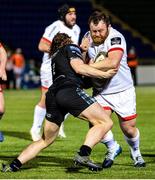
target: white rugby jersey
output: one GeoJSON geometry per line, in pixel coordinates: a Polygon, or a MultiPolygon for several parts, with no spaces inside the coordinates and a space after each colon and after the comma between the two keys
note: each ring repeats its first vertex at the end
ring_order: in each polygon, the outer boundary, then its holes
{"type": "MultiPolygon", "coordinates": [[[[58,20],[56,21],[50,25],[46,27],[45,31],[42,38],[45,38],[43,39],[49,41],[47,42],[52,42],[52,41],[54,37],[58,32],[63,33],[64,33],[68,34],[71,38],[73,42],[73,43],[78,44],[79,40],[80,31],[80,27],[76,24],[74,25],[72,29],[67,27],[67,26],[64,25],[63,21],[58,20]]],[[[51,67],[49,70],[49,68],[51,65],[51,61],[49,57],[49,54],[48,53],[44,53],[42,63],[41,70],[50,71],[51,71],[51,67]]]]}
{"type": "Polygon", "coordinates": [[[108,94],[120,92],[125,90],[131,87],[133,87],[133,82],[130,70],[127,63],[127,57],[126,42],[124,36],[119,32],[115,29],[111,27],[108,36],[102,45],[96,46],[91,42],[91,44],[88,50],[88,54],[91,59],[95,59],[95,58],[99,52],[103,52],[107,54],[111,51],[116,50],[118,49],[123,51],[123,56],[120,62],[120,65],[117,74],[113,77],[111,79],[106,87],[102,90],[101,94],[108,94]]]}

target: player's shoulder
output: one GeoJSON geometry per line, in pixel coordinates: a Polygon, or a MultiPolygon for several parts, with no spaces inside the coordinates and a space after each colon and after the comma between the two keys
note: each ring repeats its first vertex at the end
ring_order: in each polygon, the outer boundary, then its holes
{"type": "Polygon", "coordinates": [[[80,27],[76,24],[75,24],[73,28],[80,32],[81,31],[80,27]]]}
{"type": "Polygon", "coordinates": [[[117,45],[115,44],[121,45],[123,42],[123,44],[126,43],[125,37],[124,37],[122,33],[115,29],[111,27],[110,30],[110,32],[106,40],[106,42],[108,42],[112,45],[117,45]]]}
{"type": "Polygon", "coordinates": [[[123,34],[117,30],[111,27],[110,30],[109,36],[108,36],[110,39],[114,37],[117,37],[124,38],[123,34]]]}
{"type": "Polygon", "coordinates": [[[65,46],[64,49],[68,52],[76,53],[77,54],[81,54],[81,52],[82,54],[81,49],[78,45],[74,44],[69,44],[65,46]]]}
{"type": "Polygon", "coordinates": [[[80,47],[78,45],[74,44],[70,44],[66,45],[66,48],[73,51],[81,51],[80,47]]]}
{"type": "Polygon", "coordinates": [[[54,27],[55,25],[55,27],[59,26],[60,22],[60,20],[57,20],[47,26],[46,29],[50,29],[54,27]]]}

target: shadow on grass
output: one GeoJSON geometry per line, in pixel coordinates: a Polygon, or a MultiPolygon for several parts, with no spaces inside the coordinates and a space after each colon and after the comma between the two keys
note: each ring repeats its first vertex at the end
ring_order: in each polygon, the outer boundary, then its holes
{"type": "MultiPolygon", "coordinates": [[[[29,132],[21,132],[17,131],[19,132],[15,131],[2,131],[2,132],[4,136],[5,139],[5,136],[15,137],[21,139],[23,139],[27,140],[32,141],[31,137],[29,132]]],[[[64,142],[64,138],[61,138],[57,137],[56,141],[62,141],[63,140],[64,142]]],[[[66,142],[66,139],[65,140],[66,142]]]]}
{"type": "Polygon", "coordinates": [[[155,157],[155,154],[144,154],[145,153],[141,154],[144,156],[142,157],[155,157]]]}
{"type": "Polygon", "coordinates": [[[31,140],[30,138],[30,134],[27,132],[21,132],[17,131],[19,132],[15,131],[2,131],[2,132],[5,138],[5,136],[15,137],[20,139],[31,140]]]}
{"type": "MultiPolygon", "coordinates": [[[[65,172],[68,173],[85,173],[87,172],[83,172],[79,171],[81,172],[78,171],[86,168],[84,167],[75,167],[73,163],[73,160],[68,158],[59,157],[57,156],[58,157],[49,156],[51,157],[47,156],[37,156],[36,158],[29,162],[24,165],[23,166],[21,170],[24,171],[22,170],[26,171],[25,170],[38,168],[40,166],[45,167],[49,167],[53,168],[60,167],[65,168],[65,172]]],[[[0,156],[0,159],[4,161],[7,161],[7,163],[4,162],[4,164],[7,164],[12,162],[16,157],[17,156],[0,156]]],[[[89,172],[88,173],[89,175],[89,172]]]]}

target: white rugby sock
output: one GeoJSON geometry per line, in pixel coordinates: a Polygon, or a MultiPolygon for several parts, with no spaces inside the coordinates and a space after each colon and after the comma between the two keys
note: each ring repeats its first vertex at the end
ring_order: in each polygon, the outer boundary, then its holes
{"type": "Polygon", "coordinates": [[[59,134],[64,133],[64,122],[62,122],[59,130],[59,134]]]}
{"type": "Polygon", "coordinates": [[[136,137],[132,138],[128,138],[127,136],[124,136],[126,141],[130,147],[130,148],[134,154],[135,151],[136,154],[140,154],[139,143],[140,145],[140,133],[138,129],[137,128],[137,133],[136,137]]]}
{"type": "Polygon", "coordinates": [[[101,141],[101,143],[105,144],[108,149],[112,149],[115,148],[115,147],[117,143],[114,139],[114,138],[113,134],[111,130],[109,130],[101,141]]]}
{"type": "Polygon", "coordinates": [[[46,109],[41,107],[37,105],[36,104],[34,111],[34,118],[32,128],[34,130],[41,129],[43,123],[46,113],[46,109]]]}
{"type": "MultiPolygon", "coordinates": [[[[61,135],[65,137],[66,137],[64,130],[64,122],[62,122],[60,127],[58,135],[61,136],[61,135]]],[[[70,114],[68,113],[67,113],[64,118],[64,120],[67,119],[70,114]]]]}

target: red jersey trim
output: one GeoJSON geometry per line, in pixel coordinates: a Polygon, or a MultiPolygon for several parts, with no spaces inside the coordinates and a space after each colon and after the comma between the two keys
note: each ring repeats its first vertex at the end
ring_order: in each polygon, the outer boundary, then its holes
{"type": "Polygon", "coordinates": [[[112,51],[113,51],[119,50],[123,52],[125,51],[121,48],[113,48],[109,50],[108,53],[112,51]]]}
{"type": "Polygon", "coordinates": [[[104,106],[103,109],[106,110],[112,110],[110,107],[106,106],[104,106]]]}
{"type": "Polygon", "coordinates": [[[132,115],[127,117],[122,117],[123,120],[126,121],[134,119],[137,117],[137,114],[132,115]]]}
{"type": "Polygon", "coordinates": [[[52,42],[49,40],[43,37],[42,38],[43,40],[51,44],[52,42]]]}
{"type": "Polygon", "coordinates": [[[42,86],[41,89],[43,89],[48,90],[49,88],[42,86]]]}

